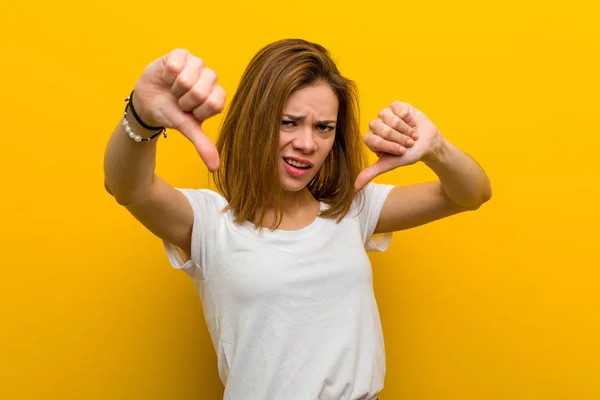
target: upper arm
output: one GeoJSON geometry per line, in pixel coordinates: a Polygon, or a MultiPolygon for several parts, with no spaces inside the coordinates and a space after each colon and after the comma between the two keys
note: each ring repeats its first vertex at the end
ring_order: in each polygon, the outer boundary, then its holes
{"type": "Polygon", "coordinates": [[[397,231],[407,229],[421,225],[458,213],[469,210],[451,201],[444,192],[439,181],[403,186],[397,186],[392,189],[385,201],[380,214],[377,226],[374,233],[384,233],[397,231]]]}
{"type": "Polygon", "coordinates": [[[180,248],[189,256],[191,253],[191,245],[192,231],[194,220],[194,216],[192,208],[185,195],[178,190],[174,188],[161,178],[155,176],[148,195],[144,201],[139,203],[125,206],[129,212],[149,230],[159,238],[175,245],[180,248]]]}

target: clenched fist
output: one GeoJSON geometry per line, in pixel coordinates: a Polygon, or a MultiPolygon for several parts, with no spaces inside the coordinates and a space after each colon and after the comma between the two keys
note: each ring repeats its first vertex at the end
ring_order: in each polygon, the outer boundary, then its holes
{"type": "Polygon", "coordinates": [[[205,66],[202,60],[183,49],[175,49],[166,55],[155,60],[146,67],[134,88],[133,105],[143,122],[152,126],[163,126],[178,130],[194,144],[198,152],[210,171],[215,171],[219,166],[219,156],[216,148],[200,127],[203,121],[223,111],[226,97],[224,89],[217,84],[217,74],[205,66]]]}
{"type": "Polygon", "coordinates": [[[355,188],[360,191],[364,186],[378,175],[402,166],[410,165],[423,160],[432,153],[442,137],[438,129],[427,117],[424,113],[407,103],[395,101],[388,107],[380,111],[378,118],[369,124],[370,129],[364,137],[364,141],[368,148],[379,156],[378,161],[361,172],[355,181],[355,188]]]}

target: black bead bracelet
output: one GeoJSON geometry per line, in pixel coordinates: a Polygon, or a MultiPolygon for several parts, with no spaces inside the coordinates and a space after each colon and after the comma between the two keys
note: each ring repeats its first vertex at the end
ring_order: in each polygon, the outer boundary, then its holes
{"type": "Polygon", "coordinates": [[[167,137],[166,129],[164,126],[158,127],[154,127],[150,126],[143,122],[136,112],[133,105],[133,97],[134,91],[132,91],[130,95],[125,100],[127,103],[125,107],[123,123],[124,127],[130,138],[131,138],[138,142],[143,141],[149,141],[160,135],[162,133],[165,138],[167,137]],[[127,120],[127,110],[128,106],[131,109],[132,113],[138,124],[148,130],[158,130],[158,132],[148,138],[143,138],[139,135],[135,134],[131,129],[127,120]]]}

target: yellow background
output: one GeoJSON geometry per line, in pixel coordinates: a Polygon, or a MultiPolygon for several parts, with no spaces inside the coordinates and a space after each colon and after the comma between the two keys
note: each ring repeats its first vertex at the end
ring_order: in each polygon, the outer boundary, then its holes
{"type": "MultiPolygon", "coordinates": [[[[600,400],[600,264],[598,227],[600,222],[599,37],[598,6],[581,1],[557,2],[511,0],[500,2],[391,1],[348,3],[344,1],[258,2],[147,1],[109,2],[9,2],[0,8],[2,91],[0,109],[1,258],[0,283],[0,399],[217,399],[223,394],[198,298],[187,276],[170,268],[160,243],[104,192],[102,164],[106,141],[121,117],[124,101],[145,65],[176,47],[187,48],[217,71],[230,100],[246,64],[260,47],[277,39],[296,36],[319,42],[331,50],[343,73],[357,81],[361,96],[363,132],[377,112],[396,99],[409,102],[426,113],[449,140],[474,156],[485,168],[493,183],[494,198],[478,211],[396,234],[389,252],[371,255],[387,350],[388,372],[381,400],[496,400],[600,400]]],[[[160,139],[157,172],[175,186],[201,187],[207,184],[207,171],[187,139],[173,131],[167,140],[160,139]]],[[[412,166],[383,175],[376,181],[404,185],[433,177],[423,166],[412,166]]],[[[219,117],[204,125],[214,140],[219,117]]]]}

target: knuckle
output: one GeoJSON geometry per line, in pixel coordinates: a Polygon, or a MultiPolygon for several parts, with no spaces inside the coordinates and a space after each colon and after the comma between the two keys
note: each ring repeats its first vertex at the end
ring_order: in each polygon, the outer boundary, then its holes
{"type": "Polygon", "coordinates": [[[179,74],[183,69],[184,65],[182,61],[178,59],[170,58],[168,58],[165,62],[165,67],[167,71],[175,75],[179,74]]]}
{"type": "Polygon", "coordinates": [[[402,102],[398,101],[395,101],[390,108],[391,108],[393,113],[400,116],[402,112],[406,109],[406,104],[402,102]]]}
{"type": "Polygon", "coordinates": [[[192,77],[188,75],[184,75],[182,74],[178,76],[176,81],[179,86],[186,90],[186,91],[191,89],[195,83],[192,77]]]}
{"type": "Polygon", "coordinates": [[[183,49],[176,48],[169,53],[166,57],[164,64],[168,71],[177,74],[183,70],[184,66],[184,61],[186,56],[189,52],[187,50],[183,49]]]}
{"type": "Polygon", "coordinates": [[[224,103],[221,99],[214,97],[216,96],[211,96],[206,102],[208,108],[214,112],[218,112],[219,113],[223,110],[224,104],[224,103]]]}
{"type": "Polygon", "coordinates": [[[169,59],[177,58],[185,55],[187,51],[186,49],[180,48],[174,48],[168,55],[169,59]]]}
{"type": "Polygon", "coordinates": [[[374,144],[372,139],[368,139],[370,140],[365,140],[365,145],[372,151],[376,151],[377,149],[377,147],[375,143],[374,144]]]}
{"type": "Polygon", "coordinates": [[[210,69],[207,68],[205,71],[209,80],[214,83],[215,82],[216,82],[218,77],[216,72],[214,70],[210,69]]]}
{"type": "Polygon", "coordinates": [[[192,110],[192,115],[198,120],[204,120],[204,116],[201,107],[197,107],[192,110]]]}
{"type": "Polygon", "coordinates": [[[216,85],[215,91],[219,94],[220,101],[224,104],[223,105],[225,104],[227,98],[227,94],[224,88],[219,85],[216,85]]]}
{"type": "Polygon", "coordinates": [[[208,98],[210,93],[209,93],[203,88],[196,86],[190,90],[193,98],[200,103],[204,103],[208,98]]]}

